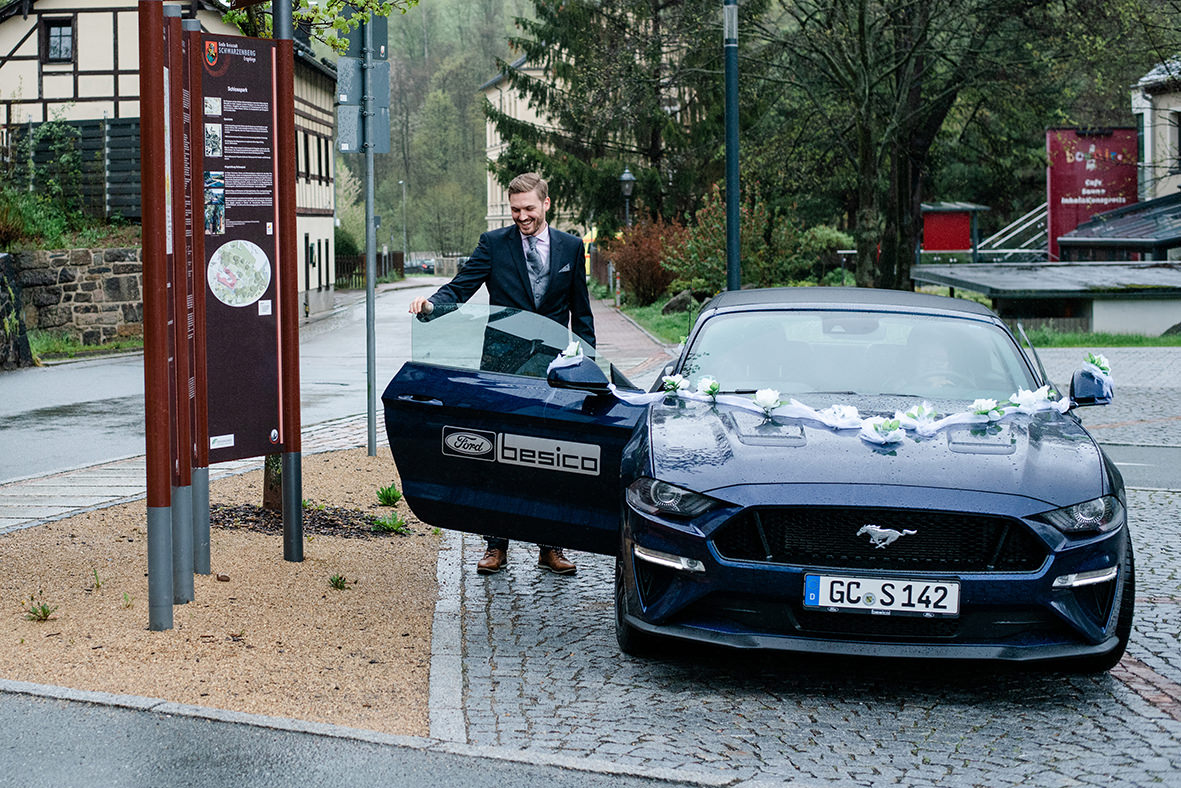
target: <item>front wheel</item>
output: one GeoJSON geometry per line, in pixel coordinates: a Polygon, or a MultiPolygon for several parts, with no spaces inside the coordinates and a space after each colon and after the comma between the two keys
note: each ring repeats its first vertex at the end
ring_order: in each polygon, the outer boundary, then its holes
{"type": "Polygon", "coordinates": [[[652,655],[657,646],[657,638],[639,630],[626,621],[626,587],[623,576],[624,567],[622,558],[617,555],[615,565],[614,604],[615,610],[615,632],[618,646],[624,654],[640,657],[652,655]]]}

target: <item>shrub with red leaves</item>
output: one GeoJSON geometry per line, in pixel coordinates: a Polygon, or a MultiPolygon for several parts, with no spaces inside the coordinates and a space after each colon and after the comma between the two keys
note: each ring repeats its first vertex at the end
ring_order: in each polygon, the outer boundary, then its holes
{"type": "Polygon", "coordinates": [[[674,275],[665,268],[663,262],[666,248],[675,248],[682,244],[686,229],[676,221],[667,223],[658,218],[655,222],[644,220],[632,227],[622,231],[621,235],[606,246],[605,253],[608,261],[613,263],[619,274],[622,287],[633,303],[639,306],[646,306],[653,303],[665,294],[674,275]]]}

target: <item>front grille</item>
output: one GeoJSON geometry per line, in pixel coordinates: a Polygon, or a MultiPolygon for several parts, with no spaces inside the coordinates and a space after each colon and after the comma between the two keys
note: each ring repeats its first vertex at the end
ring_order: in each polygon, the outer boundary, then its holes
{"type": "Polygon", "coordinates": [[[1017,572],[1038,570],[1047,555],[1046,546],[1017,519],[968,513],[897,509],[832,507],[784,508],[749,508],[719,528],[712,539],[719,553],[727,559],[804,566],[855,569],[948,572],[1017,572]],[[857,535],[866,524],[897,531],[914,531],[881,548],[875,546],[869,534],[857,535]]]}

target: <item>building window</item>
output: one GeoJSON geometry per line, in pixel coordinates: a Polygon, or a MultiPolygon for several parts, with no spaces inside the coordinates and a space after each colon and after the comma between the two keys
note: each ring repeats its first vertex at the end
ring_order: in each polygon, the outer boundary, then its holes
{"type": "Polygon", "coordinates": [[[66,63],[73,62],[74,56],[74,38],[73,19],[43,19],[42,24],[42,62],[49,63],[66,63]]]}
{"type": "Polygon", "coordinates": [[[1181,173],[1181,113],[1173,112],[1168,114],[1169,124],[1169,138],[1167,158],[1169,164],[1168,168],[1169,174],[1176,174],[1181,173]]]}

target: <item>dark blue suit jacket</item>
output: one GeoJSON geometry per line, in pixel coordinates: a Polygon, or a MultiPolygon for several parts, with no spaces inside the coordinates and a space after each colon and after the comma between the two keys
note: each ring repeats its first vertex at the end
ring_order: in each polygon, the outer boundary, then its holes
{"type": "Polygon", "coordinates": [[[550,227],[550,262],[548,286],[539,306],[535,306],[523,251],[523,240],[516,224],[483,233],[476,248],[460,272],[428,299],[436,304],[465,303],[483,284],[488,286],[490,304],[538,313],[572,329],[577,336],[591,345],[596,344],[588,290],[586,286],[584,247],[581,238],[550,227]]]}

